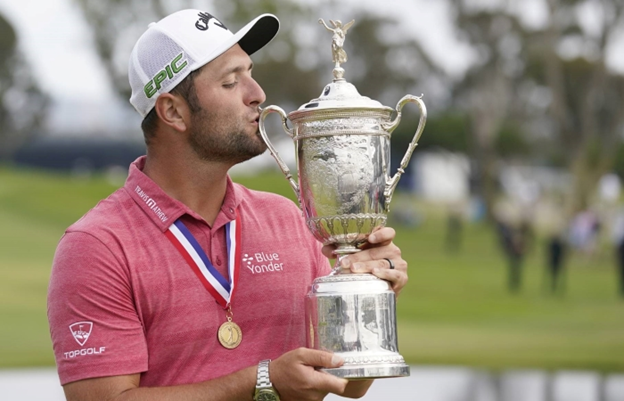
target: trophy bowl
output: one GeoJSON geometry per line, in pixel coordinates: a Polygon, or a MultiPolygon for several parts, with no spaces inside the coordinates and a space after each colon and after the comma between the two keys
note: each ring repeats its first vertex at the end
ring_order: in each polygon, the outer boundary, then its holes
{"type": "Polygon", "coordinates": [[[356,379],[409,376],[409,367],[398,352],[396,320],[396,298],[389,283],[370,274],[354,274],[340,268],[340,258],[359,251],[371,233],[385,225],[392,196],[422,133],[426,120],[426,108],[420,96],[405,95],[393,109],[359,94],[355,86],[344,79],[344,69],[339,65],[347,60],[342,45],[346,31],[353,21],[343,26],[340,21],[330,21],[335,28],[324,27],[335,33],[332,48],[335,64],[333,82],[325,86],[320,96],[287,115],[279,106],[268,106],[262,110],[259,122],[260,134],[291,186],[296,195],[307,225],[314,237],[324,245],[335,244],[336,266],[329,276],[316,278],[306,298],[307,347],[337,353],[346,360],[341,368],[323,370],[340,377],[356,379]],[[408,103],[416,103],[421,111],[418,127],[396,173],[390,178],[390,135],[400,123],[402,108],[408,103]],[[280,114],[283,129],[294,141],[298,175],[296,181],[268,138],[264,121],[270,113],[280,114]]]}

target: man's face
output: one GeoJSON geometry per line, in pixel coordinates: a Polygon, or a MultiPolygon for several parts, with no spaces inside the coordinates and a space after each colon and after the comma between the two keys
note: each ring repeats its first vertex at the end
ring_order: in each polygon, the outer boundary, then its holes
{"type": "Polygon", "coordinates": [[[209,161],[239,163],[263,153],[267,146],[258,134],[259,105],[266,100],[264,92],[251,75],[252,63],[250,58],[237,44],[220,56],[206,65],[195,78],[195,87],[199,109],[194,111],[191,117],[190,134],[190,144],[201,159],[209,161]]]}

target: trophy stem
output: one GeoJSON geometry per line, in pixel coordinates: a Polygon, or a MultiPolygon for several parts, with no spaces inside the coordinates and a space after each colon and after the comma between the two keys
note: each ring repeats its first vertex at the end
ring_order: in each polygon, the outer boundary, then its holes
{"type": "Polygon", "coordinates": [[[329,275],[346,274],[351,274],[351,271],[348,269],[344,269],[341,265],[341,260],[348,255],[356,253],[362,251],[354,245],[344,244],[340,244],[337,249],[332,252],[336,256],[336,260],[332,271],[329,275]]]}

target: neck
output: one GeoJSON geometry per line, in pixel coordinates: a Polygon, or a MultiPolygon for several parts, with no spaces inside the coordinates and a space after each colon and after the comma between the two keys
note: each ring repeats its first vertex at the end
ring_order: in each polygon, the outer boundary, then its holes
{"type": "Polygon", "coordinates": [[[230,167],[221,163],[207,162],[199,160],[196,155],[183,155],[163,154],[148,150],[146,161],[143,172],[165,191],[168,195],[184,204],[204,218],[207,223],[212,226],[222,206],[225,197],[227,186],[227,173],[230,167]]]}

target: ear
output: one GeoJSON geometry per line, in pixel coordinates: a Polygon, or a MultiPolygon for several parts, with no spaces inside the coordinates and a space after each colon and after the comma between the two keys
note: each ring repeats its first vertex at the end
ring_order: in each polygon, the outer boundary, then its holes
{"type": "Polygon", "coordinates": [[[188,125],[188,119],[190,115],[188,106],[182,98],[169,93],[164,93],[157,98],[155,106],[156,113],[162,122],[174,130],[180,132],[186,132],[188,125]]]}

